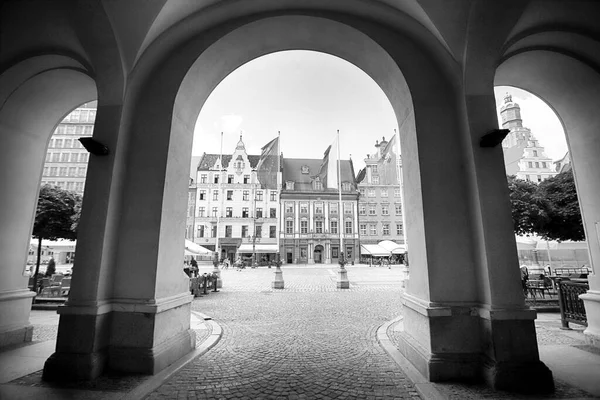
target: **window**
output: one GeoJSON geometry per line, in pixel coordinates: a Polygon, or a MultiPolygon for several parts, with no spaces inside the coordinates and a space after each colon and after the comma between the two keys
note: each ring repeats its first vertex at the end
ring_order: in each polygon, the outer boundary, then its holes
{"type": "Polygon", "coordinates": [[[74,182],[70,181],[68,183],[67,181],[66,188],[68,190],[73,190],[74,188],[74,182]]]}
{"type": "Polygon", "coordinates": [[[248,201],[249,199],[249,192],[248,190],[244,190],[243,193],[243,201],[248,201]]]}
{"type": "Polygon", "coordinates": [[[336,220],[331,220],[330,223],[330,233],[333,234],[338,234],[338,221],[336,220]]]}
{"type": "Polygon", "coordinates": [[[386,216],[389,215],[389,205],[382,205],[382,215],[386,216]]]}
{"type": "Polygon", "coordinates": [[[315,205],[315,213],[318,214],[323,214],[323,203],[321,202],[316,202],[315,205]]]}
{"type": "Polygon", "coordinates": [[[262,218],[263,216],[263,212],[262,208],[256,208],[256,218],[262,218]]]}
{"type": "Polygon", "coordinates": [[[79,192],[82,192],[83,190],[83,184],[84,186],[83,182],[76,182],[76,188],[75,190],[79,192]]]}
{"type": "Polygon", "coordinates": [[[367,197],[375,197],[375,189],[369,188],[367,191],[367,197]]]}
{"type": "Polygon", "coordinates": [[[232,237],[232,226],[230,225],[226,225],[225,228],[225,237],[230,238],[232,237]]]}
{"type": "Polygon", "coordinates": [[[215,238],[216,236],[217,238],[217,226],[215,225],[214,224],[211,228],[211,237],[215,238]]]}
{"type": "Polygon", "coordinates": [[[45,162],[49,162],[51,161],[52,153],[48,152],[46,155],[45,162]]]}
{"type": "Polygon", "coordinates": [[[84,131],[84,127],[82,125],[78,125],[75,130],[75,134],[79,136],[82,136],[84,131]]]}
{"type": "Polygon", "coordinates": [[[535,162],[535,167],[538,168],[539,168],[539,162],[535,162]]]}
{"type": "Polygon", "coordinates": [[[217,217],[218,209],[217,207],[213,207],[212,210],[212,217],[217,217]]]}
{"type": "Polygon", "coordinates": [[[285,230],[286,228],[285,233],[288,234],[293,234],[294,227],[294,223],[292,219],[287,219],[286,221],[285,230]]]}
{"type": "Polygon", "coordinates": [[[342,190],[345,191],[350,191],[351,189],[351,184],[348,182],[343,182],[342,185],[342,190]]]}
{"type": "Polygon", "coordinates": [[[323,185],[321,181],[317,178],[313,183],[313,189],[318,191],[323,190],[323,185]]]}
{"type": "Polygon", "coordinates": [[[370,224],[370,235],[375,236],[377,235],[377,228],[376,224],[370,224]]]}
{"type": "Polygon", "coordinates": [[[233,184],[234,182],[234,175],[230,175],[232,174],[228,175],[227,182],[229,184],[233,184]]]}
{"type": "Polygon", "coordinates": [[[256,201],[263,201],[263,191],[257,191],[256,194],[256,201]]]}
{"type": "Polygon", "coordinates": [[[294,190],[294,181],[286,181],[286,189],[289,190],[294,190]]]}
{"type": "Polygon", "coordinates": [[[71,139],[65,139],[65,148],[72,148],[73,146],[73,140],[71,139]]]}
{"type": "Polygon", "coordinates": [[[62,176],[67,176],[67,167],[60,167],[59,170],[59,175],[62,176]]]}
{"type": "Polygon", "coordinates": [[[219,194],[218,190],[213,190],[213,200],[216,200],[214,201],[218,200],[218,194],[219,194]]]}
{"type": "Polygon", "coordinates": [[[278,217],[276,215],[276,208],[270,208],[269,218],[270,216],[270,218],[274,218],[278,217]]]}
{"type": "Polygon", "coordinates": [[[369,204],[369,215],[376,215],[376,204],[369,204]]]}
{"type": "Polygon", "coordinates": [[[329,203],[330,213],[333,214],[338,214],[338,203],[329,203]]]}
{"type": "Polygon", "coordinates": [[[242,228],[241,234],[242,238],[246,238],[248,235],[248,227],[247,225],[243,225],[242,228]]]}
{"type": "Polygon", "coordinates": [[[75,134],[75,126],[73,125],[68,125],[66,128],[66,133],[69,134],[75,134]]]}
{"type": "Polygon", "coordinates": [[[48,176],[49,168],[50,167],[44,167],[43,172],[43,176],[48,176]]]}
{"type": "Polygon", "coordinates": [[[88,162],[88,160],[89,154],[85,153],[81,153],[79,156],[79,162],[88,162]]]}
{"type": "Polygon", "coordinates": [[[55,147],[58,148],[62,148],[63,146],[63,139],[56,139],[55,142],[55,147]]]}
{"type": "Polygon", "coordinates": [[[530,175],[525,175],[527,181],[530,181],[530,175]]]}
{"type": "Polygon", "coordinates": [[[277,192],[275,191],[270,191],[270,201],[277,201],[277,192]]]}
{"type": "Polygon", "coordinates": [[[365,195],[365,188],[360,188],[360,190],[359,188],[360,196],[364,197],[365,195]]]}
{"type": "Polygon", "coordinates": [[[249,216],[249,209],[248,207],[244,207],[243,209],[242,207],[242,218],[248,218],[249,216]]]}
{"type": "Polygon", "coordinates": [[[348,234],[352,234],[353,232],[353,230],[352,221],[346,221],[345,224],[345,233],[348,234]]]}
{"type": "Polygon", "coordinates": [[[68,172],[68,176],[76,176],[77,174],[77,168],[75,167],[69,167],[68,172]]]}
{"type": "Polygon", "coordinates": [[[78,156],[80,156],[76,153],[71,153],[71,155],[69,161],[70,162],[78,162],[78,156]]]}
{"type": "Polygon", "coordinates": [[[300,258],[304,260],[307,258],[307,248],[305,247],[301,247],[300,250],[300,258]]]}
{"type": "Polygon", "coordinates": [[[207,183],[207,176],[206,174],[202,174],[201,177],[201,183],[207,183]]]}
{"type": "Polygon", "coordinates": [[[401,215],[402,213],[402,209],[401,204],[395,204],[395,214],[397,215],[401,215]]]}
{"type": "Polygon", "coordinates": [[[269,226],[269,238],[276,238],[276,226],[269,226]]]}
{"type": "Polygon", "coordinates": [[[401,189],[399,188],[395,188],[394,191],[394,197],[401,197],[401,189]]]}
{"type": "Polygon", "coordinates": [[[373,174],[379,173],[378,172],[378,166],[376,165],[371,165],[371,169],[373,174]]]}
{"type": "Polygon", "coordinates": [[[198,216],[200,217],[204,217],[205,215],[205,207],[199,207],[198,216]]]}
{"type": "Polygon", "coordinates": [[[258,238],[262,237],[262,227],[263,226],[259,225],[255,227],[255,236],[258,238]]]}
{"type": "Polygon", "coordinates": [[[400,236],[401,235],[403,235],[403,228],[402,224],[398,223],[396,223],[396,234],[400,236]]]}
{"type": "Polygon", "coordinates": [[[288,213],[294,213],[294,203],[288,202],[286,202],[285,205],[285,212],[288,213]]]}
{"type": "Polygon", "coordinates": [[[533,156],[536,157],[538,156],[538,154],[537,150],[533,150],[533,156]]]}
{"type": "Polygon", "coordinates": [[[300,232],[301,234],[305,234],[308,233],[308,223],[307,219],[303,218],[300,222],[300,232]]]}
{"type": "Polygon", "coordinates": [[[60,158],[58,157],[60,157],[60,153],[53,153],[52,156],[52,162],[59,162],[60,158]]]}
{"type": "Polygon", "coordinates": [[[193,217],[194,211],[194,207],[193,205],[188,207],[188,212],[187,216],[189,217],[193,217]]]}
{"type": "Polygon", "coordinates": [[[360,224],[359,228],[360,230],[360,234],[362,235],[366,235],[367,233],[367,231],[366,224],[360,224]]]}
{"type": "Polygon", "coordinates": [[[69,153],[60,153],[60,161],[63,162],[68,162],[69,158],[69,153]]]}
{"type": "Polygon", "coordinates": [[[389,224],[383,224],[383,235],[385,236],[389,236],[390,234],[390,228],[389,224]]]}
{"type": "Polygon", "coordinates": [[[323,221],[315,221],[315,233],[323,233],[323,221]]]}
{"type": "Polygon", "coordinates": [[[85,125],[84,134],[87,136],[91,136],[93,133],[93,126],[91,125],[87,125],[86,127],[85,125]]]}
{"type": "Polygon", "coordinates": [[[379,176],[373,176],[372,179],[373,184],[379,184],[379,176]]]}
{"type": "Polygon", "coordinates": [[[216,172],[214,175],[214,181],[212,181],[216,184],[220,183],[219,182],[219,176],[216,172]]]}
{"type": "Polygon", "coordinates": [[[233,212],[231,211],[233,211],[232,207],[227,207],[226,210],[226,214],[225,216],[229,218],[233,217],[233,212]]]}
{"type": "Polygon", "coordinates": [[[344,203],[344,213],[347,214],[352,214],[352,203],[344,203]]]}
{"type": "Polygon", "coordinates": [[[50,176],[57,176],[57,171],[58,171],[57,167],[51,167],[50,170],[50,176]]]}
{"type": "Polygon", "coordinates": [[[232,201],[233,199],[233,190],[228,190],[227,193],[227,199],[228,201],[232,201]]]}
{"type": "Polygon", "coordinates": [[[199,200],[206,200],[206,191],[204,190],[200,190],[199,195],[199,200]]]}
{"type": "Polygon", "coordinates": [[[243,183],[246,184],[250,183],[250,175],[244,175],[243,179],[243,183]]]}
{"type": "Polygon", "coordinates": [[[547,163],[546,162],[542,162],[542,166],[543,168],[547,168],[547,163]]]}
{"type": "Polygon", "coordinates": [[[538,183],[542,181],[542,176],[541,175],[537,175],[537,181],[538,183]]]}
{"type": "Polygon", "coordinates": [[[362,203],[360,203],[359,206],[359,215],[366,215],[366,204],[362,203]]]}
{"type": "Polygon", "coordinates": [[[386,188],[382,188],[381,191],[381,197],[388,197],[388,189],[386,188]]]}
{"type": "Polygon", "coordinates": [[[303,214],[308,214],[308,203],[306,202],[301,202],[300,205],[300,213],[303,214]]]}

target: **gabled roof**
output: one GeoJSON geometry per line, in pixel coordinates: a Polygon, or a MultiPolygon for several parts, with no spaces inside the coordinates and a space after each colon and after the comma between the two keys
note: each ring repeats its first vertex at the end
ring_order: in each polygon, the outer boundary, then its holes
{"type": "MultiPolygon", "coordinates": [[[[312,181],[320,174],[323,160],[319,159],[303,159],[283,158],[282,166],[283,168],[283,183],[285,189],[285,182],[290,181],[295,182],[294,191],[313,191],[312,181]],[[309,170],[308,174],[302,173],[302,167],[308,166],[309,170]]],[[[341,160],[341,182],[349,182],[353,185],[353,189],[356,189],[356,181],[354,175],[352,160],[341,160]]],[[[337,189],[326,189],[325,187],[324,192],[337,192],[337,189]]],[[[322,179],[323,183],[326,180],[322,179]]]]}
{"type": "MultiPolygon", "coordinates": [[[[204,153],[201,158],[198,164],[197,170],[199,171],[212,169],[219,157],[219,154],[210,154],[204,153]]],[[[250,163],[250,168],[256,168],[260,157],[259,155],[248,155],[248,159],[250,163]]],[[[223,167],[227,168],[228,167],[232,157],[232,155],[223,155],[223,167]]]]}

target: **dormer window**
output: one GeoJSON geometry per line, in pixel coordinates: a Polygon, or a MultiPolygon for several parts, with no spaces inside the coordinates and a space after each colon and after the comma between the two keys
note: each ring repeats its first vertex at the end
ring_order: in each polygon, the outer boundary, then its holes
{"type": "Polygon", "coordinates": [[[351,189],[351,184],[348,182],[343,182],[342,185],[342,190],[345,191],[350,191],[351,189]]]}
{"type": "Polygon", "coordinates": [[[321,182],[319,177],[317,177],[313,182],[313,189],[316,190],[323,190],[323,186],[322,182],[321,182]]]}
{"type": "Polygon", "coordinates": [[[293,181],[286,181],[286,189],[289,190],[294,190],[294,186],[295,182],[293,181]]]}

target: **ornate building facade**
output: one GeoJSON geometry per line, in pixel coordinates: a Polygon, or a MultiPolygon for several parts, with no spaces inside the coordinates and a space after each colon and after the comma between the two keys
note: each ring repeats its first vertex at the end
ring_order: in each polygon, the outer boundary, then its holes
{"type": "Polygon", "coordinates": [[[506,171],[507,175],[514,175],[520,179],[536,182],[540,182],[557,174],[552,159],[547,156],[544,148],[530,131],[530,129],[523,126],[519,104],[512,101],[512,96],[507,94],[504,99],[504,103],[500,109],[500,113],[502,120],[502,128],[511,130],[502,143],[504,155],[506,171]]]}
{"type": "Polygon", "coordinates": [[[279,203],[279,190],[261,190],[256,169],[260,156],[247,154],[241,137],[232,155],[222,155],[222,164],[220,154],[203,154],[198,165],[195,185],[190,185],[190,191],[196,190],[194,236],[192,241],[209,249],[218,251],[221,259],[226,257],[233,261],[238,255],[249,261],[254,251],[258,254],[258,261],[265,259],[272,259],[277,250],[279,203]]]}
{"type": "Polygon", "coordinates": [[[390,163],[384,158],[390,153],[395,142],[395,137],[389,142],[383,137],[381,142],[376,141],[375,146],[376,151],[365,158],[365,168],[358,172],[357,182],[360,195],[358,206],[359,231],[361,244],[376,244],[384,240],[389,240],[400,244],[404,244],[404,237],[402,217],[401,188],[397,175],[397,167],[395,162],[390,163]]]}
{"type": "Polygon", "coordinates": [[[280,252],[284,263],[312,264],[319,263],[337,263],[343,250],[347,262],[357,261],[359,245],[357,202],[358,198],[357,187],[352,160],[341,160],[341,169],[342,209],[340,206],[338,189],[328,187],[326,161],[319,159],[301,159],[283,158],[283,186],[281,191],[280,252]],[[343,249],[340,248],[340,235],[343,241],[343,249]]]}
{"type": "Polygon", "coordinates": [[[79,137],[91,137],[94,129],[97,101],[83,104],[64,117],[55,129],[48,146],[41,183],[56,186],[61,188],[83,194],[85,184],[89,154],[79,141],[79,137]]]}

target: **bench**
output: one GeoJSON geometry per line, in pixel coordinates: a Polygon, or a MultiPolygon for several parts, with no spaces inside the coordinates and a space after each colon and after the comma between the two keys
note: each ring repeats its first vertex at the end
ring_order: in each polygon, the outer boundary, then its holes
{"type": "Polygon", "coordinates": [[[586,278],[590,272],[587,267],[563,267],[554,269],[554,274],[559,277],[576,278],[586,278]]]}
{"type": "Polygon", "coordinates": [[[535,298],[536,296],[536,292],[539,292],[544,299],[546,291],[549,295],[553,289],[552,280],[547,277],[543,274],[529,274],[529,278],[526,284],[527,289],[530,294],[535,298]]]}

